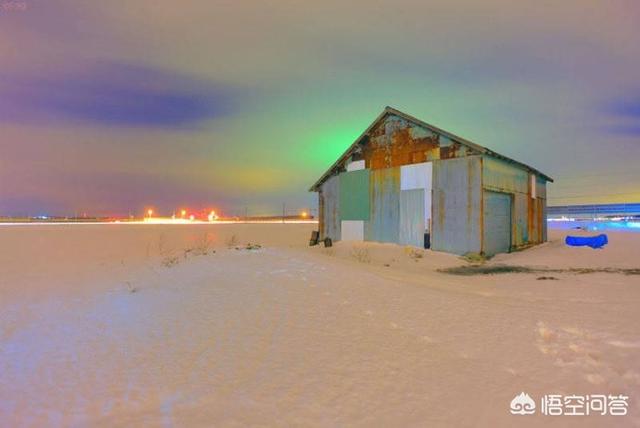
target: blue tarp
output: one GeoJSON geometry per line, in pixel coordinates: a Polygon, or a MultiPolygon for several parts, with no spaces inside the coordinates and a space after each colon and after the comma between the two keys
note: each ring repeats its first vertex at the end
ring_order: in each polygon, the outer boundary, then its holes
{"type": "Polygon", "coordinates": [[[588,246],[595,249],[599,249],[603,247],[608,243],[608,239],[606,234],[601,234],[596,236],[588,237],[567,236],[565,240],[566,245],[573,246],[588,246]]]}

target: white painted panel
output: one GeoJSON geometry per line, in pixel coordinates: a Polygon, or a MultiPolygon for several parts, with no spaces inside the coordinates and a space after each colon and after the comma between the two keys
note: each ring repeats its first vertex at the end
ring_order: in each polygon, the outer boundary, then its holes
{"type": "Polygon", "coordinates": [[[432,199],[432,162],[421,163],[401,166],[401,190],[425,189],[424,206],[424,211],[425,227],[428,228],[430,223],[432,199]]]}
{"type": "Polygon", "coordinates": [[[536,199],[536,175],[534,174],[530,174],[531,190],[531,197],[532,199],[536,199]]]}
{"type": "Polygon", "coordinates": [[[431,189],[432,173],[432,163],[429,162],[406,165],[401,166],[401,190],[426,189],[431,189]]]}
{"type": "Polygon", "coordinates": [[[357,160],[359,161],[354,161],[349,163],[346,167],[347,171],[352,171],[361,170],[365,169],[365,160],[357,160]]]}
{"type": "Polygon", "coordinates": [[[341,241],[364,241],[364,221],[360,220],[342,220],[341,225],[341,241]]]}

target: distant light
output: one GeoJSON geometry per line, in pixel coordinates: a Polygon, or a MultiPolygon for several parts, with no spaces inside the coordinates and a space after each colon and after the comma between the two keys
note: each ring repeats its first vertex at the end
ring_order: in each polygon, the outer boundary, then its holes
{"type": "Polygon", "coordinates": [[[147,213],[150,218],[152,216],[154,212],[153,209],[149,209],[148,208],[147,213]]]}
{"type": "Polygon", "coordinates": [[[189,216],[189,219],[193,221],[195,218],[195,217],[193,214],[189,216]]]}
{"type": "Polygon", "coordinates": [[[301,214],[302,217],[305,218],[309,215],[308,214],[306,211],[303,211],[301,214]]]}
{"type": "Polygon", "coordinates": [[[184,217],[186,216],[187,212],[185,209],[182,209],[181,212],[181,216],[184,217]]]}
{"type": "Polygon", "coordinates": [[[215,211],[211,211],[208,216],[208,221],[211,221],[209,222],[216,220],[217,218],[215,211]]]}

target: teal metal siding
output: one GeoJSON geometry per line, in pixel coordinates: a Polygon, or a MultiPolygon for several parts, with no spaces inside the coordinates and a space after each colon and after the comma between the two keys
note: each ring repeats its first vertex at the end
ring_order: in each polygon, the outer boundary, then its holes
{"type": "Polygon", "coordinates": [[[483,251],[485,255],[492,255],[504,252],[509,252],[511,247],[511,231],[512,227],[511,223],[512,213],[512,195],[505,193],[494,192],[484,190],[484,202],[483,219],[484,223],[483,232],[483,251]]]}
{"type": "Polygon", "coordinates": [[[369,220],[370,213],[369,192],[369,179],[370,171],[367,169],[348,172],[344,172],[339,175],[340,201],[340,220],[369,220]]]}
{"type": "Polygon", "coordinates": [[[425,207],[425,189],[413,189],[411,190],[402,190],[400,193],[400,216],[399,239],[399,244],[415,246],[422,248],[424,245],[425,219],[424,211],[425,207]]]}

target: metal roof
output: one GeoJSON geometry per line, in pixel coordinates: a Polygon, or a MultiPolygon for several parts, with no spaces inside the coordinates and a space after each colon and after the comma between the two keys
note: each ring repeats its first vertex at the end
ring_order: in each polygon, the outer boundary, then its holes
{"type": "Polygon", "coordinates": [[[316,191],[323,182],[336,172],[341,163],[349,156],[350,156],[360,143],[376,125],[388,115],[395,115],[415,124],[430,130],[435,133],[446,137],[453,141],[457,142],[478,152],[516,165],[543,178],[548,181],[553,182],[552,178],[534,168],[491,150],[487,148],[450,133],[391,107],[387,106],[383,111],[372,123],[349,147],[311,187],[308,191],[316,191]]]}

